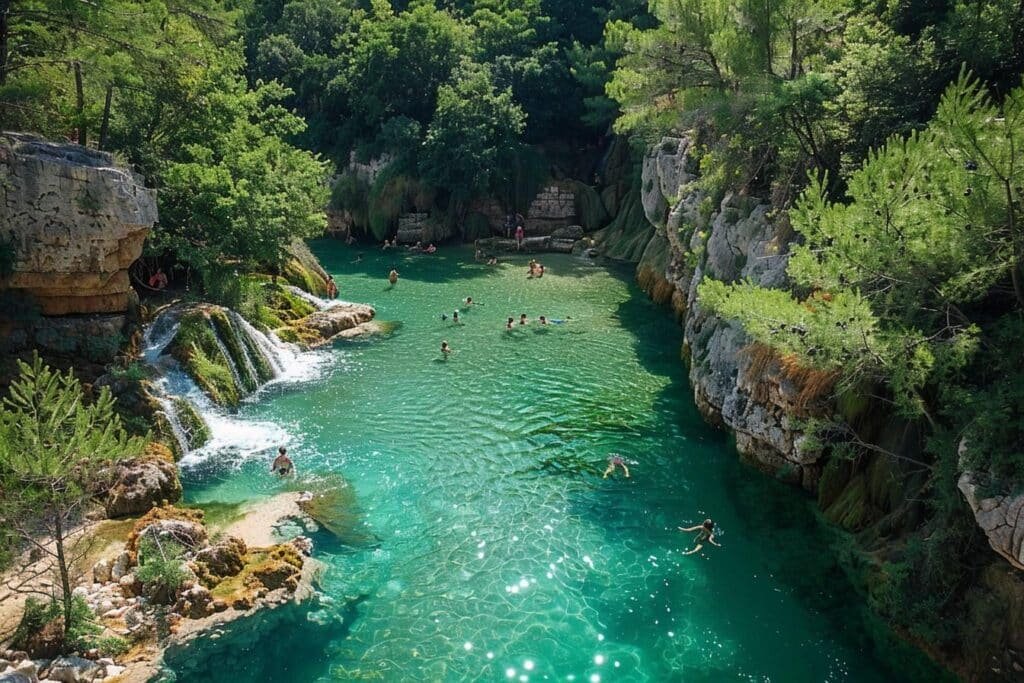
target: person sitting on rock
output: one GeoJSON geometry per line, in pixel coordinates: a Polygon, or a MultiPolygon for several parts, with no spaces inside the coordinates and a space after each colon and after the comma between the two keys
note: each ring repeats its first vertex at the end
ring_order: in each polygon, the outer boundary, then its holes
{"type": "Polygon", "coordinates": [[[149,279],[148,284],[152,289],[161,290],[167,286],[169,280],[160,267],[149,279]]]}
{"type": "Polygon", "coordinates": [[[283,476],[290,475],[294,470],[294,466],[292,461],[287,455],[286,447],[282,446],[278,450],[278,455],[274,460],[271,467],[271,472],[283,476]]]}
{"type": "Polygon", "coordinates": [[[610,474],[614,473],[615,467],[622,467],[626,478],[630,477],[629,470],[623,457],[617,453],[613,453],[608,456],[608,466],[603,475],[603,478],[607,478],[610,474]]]}
{"type": "Polygon", "coordinates": [[[681,553],[684,555],[688,555],[696,553],[702,549],[705,542],[721,547],[721,545],[715,541],[714,524],[711,519],[707,519],[700,525],[684,528],[678,526],[679,531],[688,532],[698,531],[698,533],[695,539],[695,547],[688,551],[681,553]]]}

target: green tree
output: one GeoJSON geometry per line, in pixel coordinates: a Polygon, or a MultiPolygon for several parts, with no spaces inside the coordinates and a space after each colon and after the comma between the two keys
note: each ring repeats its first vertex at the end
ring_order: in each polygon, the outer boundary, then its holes
{"type": "Polygon", "coordinates": [[[420,163],[420,170],[425,181],[435,186],[449,190],[456,201],[464,201],[482,193],[506,172],[524,125],[524,116],[508,91],[500,92],[495,89],[487,68],[467,62],[462,66],[453,83],[439,88],[437,109],[427,131],[420,163]]]}
{"type": "Polygon", "coordinates": [[[0,413],[0,517],[28,543],[54,560],[59,576],[66,636],[74,621],[68,540],[86,505],[95,494],[95,486],[101,472],[113,462],[140,454],[144,441],[127,435],[114,409],[114,399],[106,386],[102,389],[94,402],[87,404],[80,384],[71,372],[61,374],[50,369],[36,356],[31,364],[19,361],[20,376],[12,383],[0,413]]]}

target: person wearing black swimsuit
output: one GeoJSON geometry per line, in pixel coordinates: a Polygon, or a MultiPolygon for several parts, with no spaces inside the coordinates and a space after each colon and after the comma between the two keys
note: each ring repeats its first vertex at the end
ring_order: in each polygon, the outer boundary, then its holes
{"type": "Polygon", "coordinates": [[[707,519],[700,525],[685,528],[678,527],[679,530],[685,532],[698,532],[695,538],[695,547],[681,554],[688,555],[699,552],[703,547],[706,542],[716,546],[721,547],[719,543],[715,541],[714,524],[711,519],[707,519]]]}

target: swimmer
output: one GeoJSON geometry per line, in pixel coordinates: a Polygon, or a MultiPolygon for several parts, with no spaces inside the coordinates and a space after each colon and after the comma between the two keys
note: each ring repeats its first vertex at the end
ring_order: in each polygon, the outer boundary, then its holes
{"type": "Polygon", "coordinates": [[[506,330],[510,331],[513,329],[514,319],[513,317],[509,317],[507,320],[506,330]]]}
{"type": "MultiPolygon", "coordinates": [[[[385,239],[382,248],[382,250],[387,250],[393,248],[394,245],[387,239],[385,239]]],[[[396,238],[396,242],[397,244],[397,240],[396,238]]]]}
{"type": "Polygon", "coordinates": [[[431,243],[424,251],[424,252],[428,254],[432,254],[436,252],[438,248],[431,243]]]}
{"type": "Polygon", "coordinates": [[[472,306],[474,303],[472,297],[468,297],[464,300],[464,304],[467,306],[472,306]]]}
{"type": "Polygon", "coordinates": [[[452,320],[453,324],[457,325],[461,324],[458,311],[457,310],[453,312],[452,320]]]}
{"type": "Polygon", "coordinates": [[[291,459],[287,455],[286,447],[282,446],[278,449],[278,454],[271,466],[271,473],[274,473],[280,476],[286,476],[292,473],[294,469],[291,459]]]}
{"type": "Polygon", "coordinates": [[[361,262],[363,258],[363,254],[362,253],[358,253],[355,260],[352,261],[352,263],[359,263],[361,262]]]}
{"type": "Polygon", "coordinates": [[[566,323],[571,320],[571,316],[566,316],[566,318],[562,319],[550,319],[550,322],[556,324],[562,324],[566,323]]]}
{"type": "Polygon", "coordinates": [[[447,341],[442,341],[441,346],[441,351],[443,359],[447,359],[452,352],[452,350],[449,345],[447,341]]]}
{"type": "Polygon", "coordinates": [[[679,530],[685,532],[692,532],[697,531],[698,533],[695,539],[695,547],[688,551],[681,553],[685,556],[699,552],[703,547],[704,543],[710,543],[716,546],[721,547],[719,543],[715,541],[714,528],[714,522],[710,519],[706,519],[702,524],[686,528],[678,527],[679,530]]]}
{"type": "Polygon", "coordinates": [[[390,272],[388,278],[389,283],[393,286],[396,284],[399,278],[399,275],[397,270],[393,268],[390,272]]]}
{"type": "Polygon", "coordinates": [[[537,277],[543,277],[543,276],[545,272],[545,268],[543,264],[538,264],[539,270],[539,274],[538,272],[537,277]]]}
{"type": "Polygon", "coordinates": [[[628,468],[623,457],[617,453],[613,453],[608,455],[608,466],[603,475],[603,478],[607,478],[610,474],[614,473],[615,467],[622,467],[625,473],[626,478],[630,477],[629,469],[628,468]]]}
{"type": "Polygon", "coordinates": [[[527,317],[525,313],[522,313],[519,320],[519,325],[527,325],[527,317]]]}
{"type": "Polygon", "coordinates": [[[549,323],[548,322],[545,316],[541,315],[539,318],[539,323],[542,325],[546,325],[549,323]]]}

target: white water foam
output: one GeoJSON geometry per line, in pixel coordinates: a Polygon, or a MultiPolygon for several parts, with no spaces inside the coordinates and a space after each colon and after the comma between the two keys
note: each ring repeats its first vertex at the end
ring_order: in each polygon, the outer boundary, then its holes
{"type": "MultiPolygon", "coordinates": [[[[184,454],[179,462],[182,467],[192,466],[214,457],[238,463],[250,459],[291,441],[291,437],[284,427],[274,422],[248,420],[229,413],[212,402],[177,362],[161,355],[176,333],[178,325],[174,311],[169,311],[157,318],[145,333],[143,354],[146,361],[161,371],[161,376],[154,384],[154,390],[184,454]],[[190,402],[209,427],[210,439],[203,447],[188,451],[187,438],[174,408],[172,397],[180,397],[190,402]]],[[[275,376],[245,400],[254,401],[265,387],[274,384],[310,381],[322,376],[331,357],[326,351],[304,352],[295,345],[284,342],[272,334],[262,333],[232,310],[231,316],[240,333],[248,335],[268,360],[275,376]]]]}

